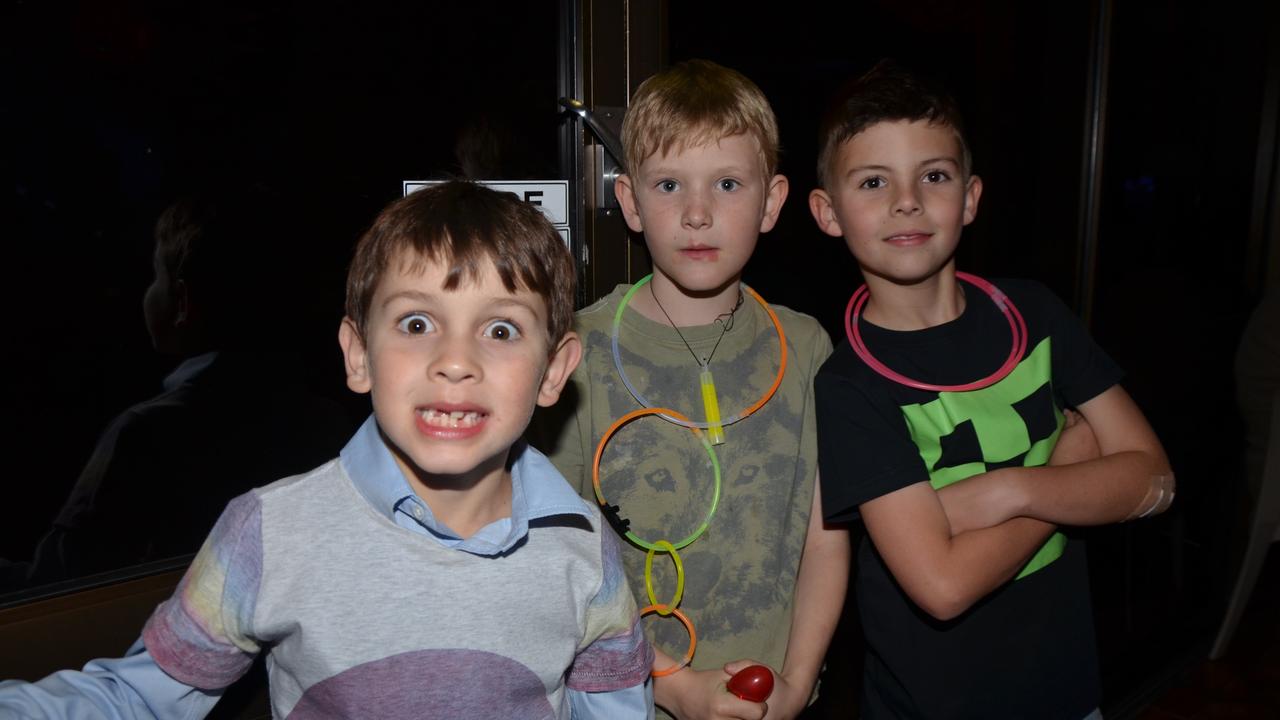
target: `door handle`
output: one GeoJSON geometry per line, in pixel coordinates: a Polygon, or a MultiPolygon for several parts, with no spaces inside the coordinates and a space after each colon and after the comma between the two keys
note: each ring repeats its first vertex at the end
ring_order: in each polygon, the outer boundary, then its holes
{"type": "Polygon", "coordinates": [[[624,155],[621,142],[615,133],[601,122],[596,116],[582,101],[567,97],[561,97],[559,103],[569,111],[581,118],[585,126],[592,132],[613,158],[614,162],[620,170],[625,171],[624,155]]]}
{"type": "MultiPolygon", "coordinates": [[[[597,209],[608,211],[619,207],[614,191],[614,187],[617,177],[624,172],[624,154],[621,142],[615,132],[603,122],[601,118],[581,101],[573,98],[561,97],[558,102],[569,112],[581,119],[584,125],[599,142],[593,146],[592,167],[591,173],[594,177],[594,203],[597,209]]],[[[621,117],[622,108],[611,108],[605,113],[610,117],[621,117]]]]}

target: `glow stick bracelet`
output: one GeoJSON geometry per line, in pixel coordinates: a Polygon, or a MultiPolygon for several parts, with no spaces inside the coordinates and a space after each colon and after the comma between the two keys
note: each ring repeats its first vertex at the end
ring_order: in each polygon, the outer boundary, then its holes
{"type": "Polygon", "coordinates": [[[651,604],[661,616],[668,616],[676,609],[682,598],[685,581],[685,575],[683,565],[678,552],[670,543],[664,540],[660,540],[655,543],[656,548],[648,550],[646,557],[644,581],[648,597],[651,604]],[[674,597],[666,606],[658,603],[653,586],[652,569],[655,553],[659,550],[666,552],[671,556],[675,565],[677,574],[677,585],[674,597]]]}
{"type": "MultiPolygon", "coordinates": [[[[689,429],[702,443],[711,461],[714,475],[714,489],[710,509],[699,527],[681,541],[674,543],[666,543],[677,549],[684,548],[698,538],[707,528],[717,508],[721,490],[721,470],[717,455],[702,431],[690,422],[688,418],[676,411],[666,408],[642,408],[626,414],[619,418],[608,428],[597,446],[593,461],[592,472],[593,488],[598,502],[606,514],[616,514],[617,508],[609,505],[603,495],[600,480],[600,464],[605,445],[622,426],[640,417],[647,415],[658,415],[665,418],[669,415],[680,420],[672,420],[689,429]]],[[[660,550],[660,545],[645,541],[628,528],[618,530],[630,541],[645,550],[660,550]]],[[[619,520],[619,526],[625,526],[627,522],[619,520]]]]}
{"type": "MultiPolygon", "coordinates": [[[[670,612],[683,623],[690,637],[690,644],[682,659],[672,666],[651,672],[651,677],[661,677],[673,674],[688,665],[691,661],[696,649],[697,639],[693,624],[679,609],[674,609],[670,612]]],[[[640,610],[639,614],[643,616],[659,610],[658,606],[650,605],[640,610]]]]}

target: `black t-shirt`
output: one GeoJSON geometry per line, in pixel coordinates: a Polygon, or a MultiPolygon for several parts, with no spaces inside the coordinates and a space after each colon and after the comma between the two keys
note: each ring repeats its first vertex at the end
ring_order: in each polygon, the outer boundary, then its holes
{"type": "MultiPolygon", "coordinates": [[[[1062,426],[1062,408],[1078,406],[1119,382],[1120,370],[1094,343],[1071,312],[1040,283],[1003,279],[995,283],[1021,312],[1028,326],[1027,349],[1019,365],[1001,381],[981,390],[959,393],[924,392],[884,378],[861,361],[845,339],[822,367],[815,384],[824,515],[831,521],[855,520],[861,503],[925,480],[939,487],[988,470],[1017,465],[1042,465],[1047,461],[1062,426]]],[[[896,582],[868,537],[859,547],[855,591],[867,644],[862,711],[864,717],[949,718],[1082,718],[1097,706],[1100,696],[1084,548],[1057,532],[1014,580],[1003,585],[953,621],[940,622],[916,606],[896,582]]],[[[861,337],[876,359],[906,377],[934,384],[959,385],[985,377],[1000,367],[1011,350],[1010,322],[979,289],[965,283],[966,309],[955,321],[921,331],[897,332],[860,322],[861,337]]]]}

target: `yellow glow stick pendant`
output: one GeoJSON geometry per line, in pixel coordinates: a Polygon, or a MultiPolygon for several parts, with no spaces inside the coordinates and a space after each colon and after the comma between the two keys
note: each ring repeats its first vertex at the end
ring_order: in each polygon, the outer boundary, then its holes
{"type": "Polygon", "coordinates": [[[716,391],[712,374],[708,367],[704,366],[700,376],[701,391],[704,404],[708,438],[711,443],[715,445],[723,444],[725,440],[716,391]]]}

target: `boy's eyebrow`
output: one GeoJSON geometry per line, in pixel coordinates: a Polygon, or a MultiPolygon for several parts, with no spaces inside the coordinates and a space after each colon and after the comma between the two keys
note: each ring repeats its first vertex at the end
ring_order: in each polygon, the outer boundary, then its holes
{"type": "MultiPolygon", "coordinates": [[[[418,290],[403,290],[391,294],[383,300],[382,305],[384,309],[399,300],[407,300],[413,302],[438,302],[442,299],[439,295],[418,290]]],[[[489,298],[489,303],[496,307],[511,306],[522,308],[535,315],[539,314],[534,305],[514,295],[502,295],[489,298]]]]}
{"type": "Polygon", "coordinates": [[[513,306],[521,308],[536,316],[538,315],[538,311],[534,305],[515,296],[500,296],[491,298],[490,303],[495,306],[499,307],[508,306],[513,306]]]}
{"type": "MultiPolygon", "coordinates": [[[[917,168],[940,163],[947,163],[960,168],[960,162],[955,158],[951,156],[938,156],[923,160],[917,163],[917,168]]],[[[893,169],[887,165],[875,164],[868,164],[854,167],[849,169],[846,173],[846,177],[859,172],[872,171],[876,171],[887,172],[893,169]]]]}
{"type": "MultiPolygon", "coordinates": [[[[752,167],[735,164],[728,164],[712,168],[709,173],[715,175],[728,174],[744,174],[752,171],[752,167]]],[[[645,174],[650,177],[679,174],[680,170],[661,165],[647,169],[645,174]]]]}
{"type": "Polygon", "coordinates": [[[922,166],[940,163],[949,163],[959,168],[960,162],[955,157],[947,155],[949,156],[939,156],[921,161],[918,166],[922,166]]]}
{"type": "Polygon", "coordinates": [[[422,302],[433,300],[434,296],[430,294],[415,290],[404,290],[393,293],[385,298],[381,304],[384,309],[396,301],[401,300],[419,301],[422,302]]]}

